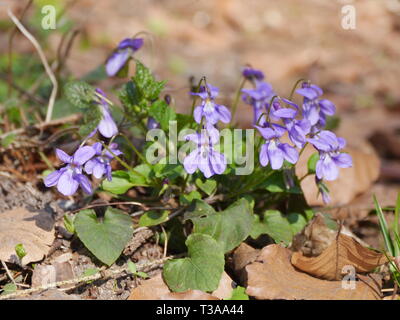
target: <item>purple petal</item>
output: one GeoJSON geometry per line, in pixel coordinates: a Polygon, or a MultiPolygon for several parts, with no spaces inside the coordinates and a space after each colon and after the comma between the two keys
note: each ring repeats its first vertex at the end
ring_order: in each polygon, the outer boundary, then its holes
{"type": "Polygon", "coordinates": [[[98,129],[103,136],[107,138],[110,138],[118,133],[118,129],[117,126],[114,121],[109,110],[106,106],[102,106],[103,118],[99,123],[98,128],[98,129]]]}
{"type": "Polygon", "coordinates": [[[273,112],[273,115],[276,117],[283,118],[287,118],[292,119],[296,116],[297,112],[296,110],[288,108],[282,108],[273,112]]]}
{"type": "Polygon", "coordinates": [[[214,173],[213,169],[209,160],[209,154],[205,153],[201,153],[199,157],[200,162],[199,160],[198,166],[199,170],[203,173],[206,178],[208,178],[215,174],[214,173]]]}
{"type": "Polygon", "coordinates": [[[192,174],[197,170],[199,161],[200,161],[199,156],[200,158],[200,149],[196,149],[193,151],[184,159],[183,164],[186,172],[190,174],[192,174]]]}
{"type": "Polygon", "coordinates": [[[102,144],[99,142],[97,142],[93,144],[92,147],[95,151],[96,156],[97,155],[100,155],[102,150],[102,144]]]}
{"type": "Polygon", "coordinates": [[[133,38],[135,39],[130,38],[126,38],[119,43],[118,48],[119,49],[124,49],[129,48],[135,51],[139,50],[143,45],[144,44],[144,40],[141,38],[133,38]]]}
{"type": "Polygon", "coordinates": [[[268,165],[269,161],[267,150],[268,146],[268,144],[266,143],[261,146],[259,157],[260,163],[263,167],[264,167],[268,165]]]}
{"type": "Polygon", "coordinates": [[[255,125],[254,127],[258,130],[264,139],[269,140],[277,136],[277,133],[272,129],[270,127],[266,127],[266,128],[255,125]]]}
{"type": "Polygon", "coordinates": [[[71,163],[72,159],[72,157],[70,156],[62,150],[57,148],[56,151],[56,155],[58,158],[59,159],[64,163],[71,163]]]}
{"type": "Polygon", "coordinates": [[[57,171],[54,171],[45,177],[44,182],[45,186],[47,187],[51,187],[57,184],[60,177],[64,171],[60,170],[55,170],[57,171]]]}
{"type": "Polygon", "coordinates": [[[339,172],[338,168],[332,159],[328,156],[327,156],[323,159],[318,160],[316,167],[316,174],[319,179],[324,179],[330,181],[337,179],[339,172]]]}
{"type": "Polygon", "coordinates": [[[93,176],[98,179],[100,179],[103,175],[105,172],[104,164],[97,162],[95,166],[93,168],[93,176]]]}
{"type": "Polygon", "coordinates": [[[312,100],[318,97],[319,96],[317,92],[314,89],[310,88],[301,88],[294,91],[297,93],[308,99],[312,100]]]}
{"type": "Polygon", "coordinates": [[[320,119],[320,115],[318,110],[316,106],[313,103],[311,106],[307,107],[304,106],[304,117],[309,121],[312,126],[316,124],[317,124],[320,119]]]}
{"type": "Polygon", "coordinates": [[[336,110],[336,108],[334,104],[330,101],[326,99],[323,99],[319,101],[319,105],[320,107],[322,112],[326,115],[331,116],[335,114],[336,110]]]}
{"type": "Polygon", "coordinates": [[[90,181],[85,175],[81,174],[77,174],[73,176],[76,182],[77,181],[85,193],[90,194],[92,194],[93,191],[92,188],[90,181]]]}
{"type": "Polygon", "coordinates": [[[213,125],[209,124],[206,125],[206,130],[208,135],[210,139],[211,144],[217,144],[219,142],[219,138],[220,138],[219,132],[213,125]]]}
{"type": "Polygon", "coordinates": [[[58,181],[57,186],[58,191],[64,195],[69,196],[75,193],[79,187],[79,183],[74,179],[73,178],[73,174],[72,170],[66,170],[61,176],[58,181]]]}
{"type": "Polygon", "coordinates": [[[278,146],[281,151],[282,149],[283,155],[285,160],[293,164],[294,164],[298,161],[299,155],[298,151],[293,147],[286,143],[283,143],[278,146]]]}
{"type": "Polygon", "coordinates": [[[98,161],[96,159],[92,159],[88,161],[87,161],[84,167],[84,171],[89,174],[92,174],[93,173],[93,169],[95,165],[96,165],[98,161]]]}
{"type": "Polygon", "coordinates": [[[129,58],[130,54],[129,50],[124,49],[124,50],[114,52],[107,60],[106,63],[106,72],[108,76],[114,76],[122,69],[129,58]]]}
{"type": "Polygon", "coordinates": [[[281,168],[283,164],[284,158],[282,150],[277,147],[275,142],[270,142],[272,143],[269,143],[267,152],[271,165],[272,169],[276,170],[281,168]]]}
{"type": "Polygon", "coordinates": [[[225,171],[226,167],[226,160],[224,155],[218,152],[214,151],[213,151],[210,158],[210,162],[213,170],[216,174],[221,174],[225,171]]]}
{"type": "Polygon", "coordinates": [[[216,110],[219,114],[219,120],[224,123],[229,123],[231,119],[231,113],[225,106],[221,105],[217,105],[216,108],[216,110]]]}
{"type": "Polygon", "coordinates": [[[340,153],[339,155],[333,156],[332,157],[332,158],[336,165],[342,168],[345,168],[352,167],[352,158],[349,154],[345,153],[340,153]]]}
{"type": "Polygon", "coordinates": [[[73,163],[76,165],[82,165],[87,161],[92,158],[95,154],[95,151],[93,147],[89,146],[85,146],[80,148],[74,153],[73,159],[73,163]]]}
{"type": "Polygon", "coordinates": [[[194,110],[193,117],[194,115],[194,119],[197,123],[201,123],[201,119],[203,115],[203,107],[201,106],[197,106],[194,110]]]}

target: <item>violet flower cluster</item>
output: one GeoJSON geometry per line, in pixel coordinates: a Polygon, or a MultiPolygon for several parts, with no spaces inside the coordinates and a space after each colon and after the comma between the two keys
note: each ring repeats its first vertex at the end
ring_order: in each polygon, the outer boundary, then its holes
{"type": "Polygon", "coordinates": [[[291,101],[277,96],[270,85],[264,81],[264,76],[261,71],[246,67],[243,71],[243,76],[253,84],[253,89],[242,89],[242,99],[253,107],[254,115],[253,125],[259,132],[265,140],[261,147],[259,154],[259,159],[262,166],[270,165],[273,170],[281,169],[285,160],[293,165],[299,160],[299,150],[303,149],[306,143],[310,143],[319,152],[319,159],[316,165],[316,180],[325,202],[329,202],[329,196],[323,186],[323,180],[331,181],[337,179],[339,172],[339,168],[347,168],[352,166],[352,159],[349,154],[341,152],[346,143],[344,139],[336,136],[333,132],[324,129],[326,124],[327,116],[333,116],[336,110],[333,103],[326,99],[322,99],[323,91],[316,85],[305,82],[295,92],[303,97],[302,107],[291,101]],[[291,143],[281,142],[285,134],[291,143]]]}
{"type": "MultiPolygon", "coordinates": [[[[96,129],[85,139],[83,144],[78,148],[72,156],[69,155],[60,149],[56,149],[56,156],[65,166],[48,174],[44,180],[45,187],[56,186],[59,192],[66,196],[73,195],[80,186],[85,193],[92,194],[93,190],[90,180],[84,173],[91,175],[98,179],[104,176],[110,181],[112,179],[111,172],[111,161],[114,157],[114,155],[118,156],[122,154],[116,143],[109,143],[108,150],[104,148],[100,141],[92,145],[83,145],[88,139],[94,136],[97,131],[106,138],[110,138],[114,136],[118,133],[118,129],[111,115],[107,102],[103,99],[97,103],[102,112],[102,117],[96,129]]],[[[96,92],[105,97],[104,92],[96,88],[96,92]]]]}
{"type": "Polygon", "coordinates": [[[205,86],[201,86],[198,92],[193,92],[190,94],[198,96],[201,98],[201,104],[195,108],[193,113],[194,119],[197,123],[201,124],[203,129],[199,132],[195,134],[186,135],[186,140],[196,142],[196,147],[184,160],[183,164],[187,173],[192,174],[198,169],[199,169],[207,179],[215,174],[221,174],[225,171],[227,164],[225,156],[221,153],[215,150],[215,146],[219,141],[219,132],[215,125],[220,121],[224,123],[229,123],[231,119],[231,113],[225,106],[217,104],[215,100],[219,92],[218,88],[208,84],[205,86]]]}

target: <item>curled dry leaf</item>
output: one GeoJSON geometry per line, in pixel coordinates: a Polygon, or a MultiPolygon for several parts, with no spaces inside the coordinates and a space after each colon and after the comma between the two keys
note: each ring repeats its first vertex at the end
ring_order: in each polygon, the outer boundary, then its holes
{"type": "Polygon", "coordinates": [[[296,252],[292,255],[291,260],[292,263],[296,268],[316,277],[329,280],[341,280],[343,276],[342,271],[347,266],[353,266],[358,273],[366,273],[371,272],[377,267],[387,262],[386,257],[382,254],[369,249],[362,246],[353,238],[343,234],[339,234],[336,240],[332,242],[330,246],[317,257],[306,257],[300,252],[296,252]]]}
{"type": "MultiPolygon", "coordinates": [[[[340,174],[338,179],[333,181],[327,181],[326,184],[330,191],[331,202],[328,205],[335,206],[348,204],[352,200],[359,194],[364,192],[370,188],[372,184],[379,176],[380,162],[378,157],[371,147],[367,146],[361,149],[353,147],[347,147],[344,151],[349,153],[353,159],[353,167],[340,170],[340,174]]],[[[319,194],[315,182],[315,175],[310,175],[301,182],[301,186],[307,203],[311,206],[320,206],[324,205],[322,198],[319,194]]],[[[296,174],[299,178],[304,176],[307,172],[307,162],[310,156],[317,151],[312,146],[307,145],[296,166],[296,174]]]]}
{"type": "Polygon", "coordinates": [[[226,299],[231,297],[233,288],[232,287],[232,279],[224,272],[222,275],[219,286],[215,291],[210,294],[197,290],[190,290],[178,293],[170,291],[163,279],[161,273],[150,279],[142,281],[141,284],[132,290],[128,300],[213,300],[226,299]]]}
{"type": "Polygon", "coordinates": [[[55,237],[54,232],[54,220],[50,213],[44,212],[32,212],[22,207],[0,213],[0,259],[5,261],[14,263],[19,262],[15,252],[15,245],[22,243],[27,254],[22,260],[23,264],[41,260],[49,251],[50,247],[53,242],[55,237]]]}
{"type": "Polygon", "coordinates": [[[297,300],[303,299],[312,300],[375,300],[380,299],[380,284],[375,280],[369,278],[362,281],[356,281],[352,290],[342,287],[343,281],[330,281],[318,279],[311,276],[294,268],[290,261],[290,250],[274,244],[263,248],[257,260],[246,267],[247,277],[248,279],[246,293],[258,299],[274,299],[297,300]]]}
{"type": "Polygon", "coordinates": [[[246,274],[244,268],[249,264],[255,261],[259,254],[259,250],[254,248],[243,242],[240,245],[233,253],[232,260],[233,265],[233,269],[235,273],[239,278],[242,284],[243,282],[244,284],[246,274]]]}

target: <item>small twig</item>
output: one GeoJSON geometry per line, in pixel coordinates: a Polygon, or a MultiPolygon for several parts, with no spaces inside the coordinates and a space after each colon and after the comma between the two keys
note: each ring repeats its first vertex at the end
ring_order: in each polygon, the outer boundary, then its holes
{"type": "MultiPolygon", "coordinates": [[[[11,298],[20,297],[29,294],[61,286],[68,285],[77,285],[82,282],[93,281],[95,280],[109,278],[118,275],[127,271],[129,272],[128,268],[121,268],[112,270],[110,269],[103,272],[99,272],[93,275],[62,281],[55,282],[45,285],[28,289],[15,292],[6,295],[0,296],[0,300],[3,300],[11,298]]],[[[169,256],[164,258],[152,261],[152,262],[141,264],[137,264],[138,271],[143,271],[150,268],[163,265],[165,261],[175,258],[175,256],[169,256]]],[[[68,288],[69,291],[73,288],[68,288]]]]}
{"type": "Polygon", "coordinates": [[[161,224],[160,226],[164,235],[165,240],[164,244],[163,257],[165,258],[167,256],[168,240],[168,236],[166,232],[164,227],[161,224]]]}
{"type": "MultiPolygon", "coordinates": [[[[51,121],[47,122],[43,122],[43,123],[31,126],[31,128],[42,129],[46,128],[47,127],[60,125],[69,122],[73,122],[79,119],[81,115],[77,114],[73,114],[71,115],[63,118],[55,119],[51,121]]],[[[18,129],[4,133],[5,134],[0,135],[0,139],[4,139],[7,136],[11,134],[19,135],[25,132],[27,128],[18,128],[18,129]]]]}
{"type": "Polygon", "coordinates": [[[14,23],[18,28],[23,35],[31,42],[37,51],[41,60],[46,72],[51,80],[53,87],[50,97],[47,109],[46,117],[45,121],[46,123],[50,122],[52,116],[53,110],[54,105],[58,89],[58,84],[55,76],[52,69],[49,65],[42,49],[40,45],[34,37],[23,25],[18,19],[12,12],[10,8],[8,8],[7,12],[9,16],[14,23]]]}
{"type": "Polygon", "coordinates": [[[13,283],[14,285],[18,285],[17,284],[14,279],[12,275],[7,266],[3,260],[0,260],[2,265],[6,272],[9,278],[13,283]]]}

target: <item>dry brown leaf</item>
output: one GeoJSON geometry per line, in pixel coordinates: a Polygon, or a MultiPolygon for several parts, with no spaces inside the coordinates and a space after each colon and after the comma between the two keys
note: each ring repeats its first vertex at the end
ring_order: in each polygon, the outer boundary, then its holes
{"type": "Polygon", "coordinates": [[[210,294],[197,290],[193,290],[177,293],[171,292],[163,279],[161,273],[150,279],[142,281],[141,284],[136,287],[132,290],[128,300],[216,300],[230,298],[232,293],[232,279],[224,272],[222,275],[219,286],[215,291],[210,294]]]}
{"type": "Polygon", "coordinates": [[[277,245],[270,245],[263,248],[257,260],[246,267],[248,280],[246,292],[249,295],[259,299],[312,300],[376,300],[380,299],[380,284],[371,279],[362,281],[357,281],[353,290],[342,288],[342,281],[330,281],[318,279],[295,269],[290,261],[290,250],[277,245]]]}
{"type": "MultiPolygon", "coordinates": [[[[372,184],[379,176],[380,160],[372,148],[365,144],[364,148],[347,147],[344,151],[349,153],[353,159],[353,167],[340,170],[340,174],[338,179],[334,181],[327,181],[326,183],[330,191],[331,202],[328,204],[331,206],[338,206],[347,204],[359,194],[364,192],[370,188],[372,184]]],[[[307,202],[310,206],[322,206],[324,204],[320,195],[318,197],[318,190],[315,183],[315,175],[310,175],[301,182],[301,186],[307,202]]],[[[307,162],[310,156],[317,151],[311,145],[307,145],[296,166],[296,175],[302,178],[307,172],[307,162]]]]}
{"type": "Polygon", "coordinates": [[[245,282],[245,278],[246,274],[244,268],[250,263],[254,262],[258,256],[260,250],[254,248],[243,242],[244,243],[241,243],[239,247],[235,249],[232,258],[233,267],[234,271],[239,278],[240,282],[243,283],[245,282]]]}
{"type": "Polygon", "coordinates": [[[354,238],[341,234],[331,244],[328,248],[321,253],[318,257],[306,257],[300,252],[296,252],[292,255],[291,260],[292,264],[297,268],[309,274],[319,278],[330,280],[342,280],[342,271],[345,266],[353,266],[358,273],[367,273],[372,271],[378,266],[387,262],[386,257],[382,254],[361,246],[354,238]]]}
{"type": "Polygon", "coordinates": [[[23,264],[41,260],[49,251],[50,247],[53,242],[55,237],[54,232],[54,221],[50,213],[44,212],[31,212],[24,208],[18,208],[0,213],[0,259],[5,261],[14,263],[18,261],[15,251],[15,245],[22,243],[27,254],[22,260],[23,264]]]}

